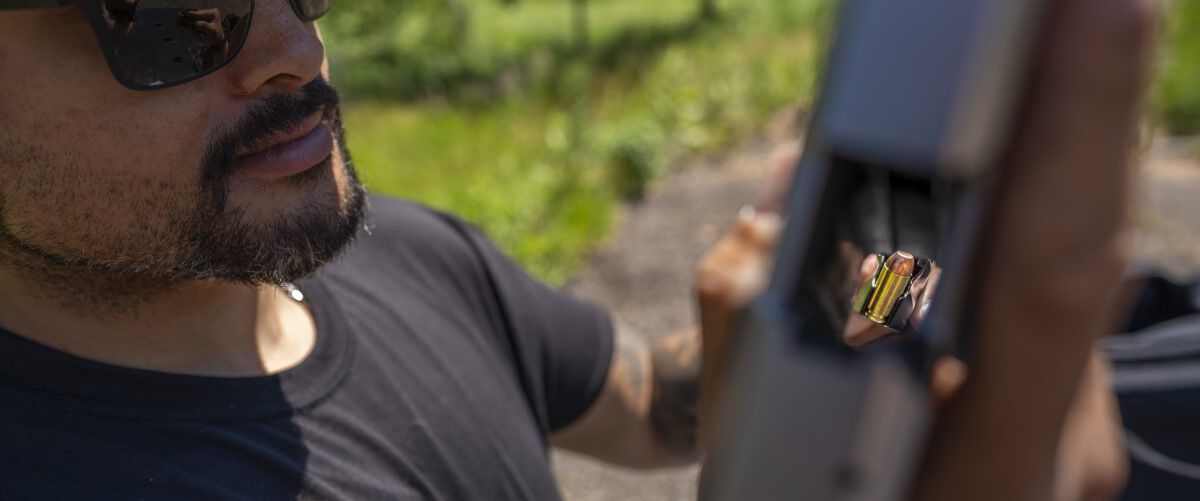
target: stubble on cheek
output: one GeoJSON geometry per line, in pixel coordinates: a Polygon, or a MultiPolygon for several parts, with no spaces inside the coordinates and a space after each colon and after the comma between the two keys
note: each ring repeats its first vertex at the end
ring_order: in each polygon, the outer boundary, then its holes
{"type": "Polygon", "coordinates": [[[69,265],[85,263],[135,272],[151,272],[169,262],[176,262],[189,251],[181,246],[184,234],[180,224],[191,214],[196,196],[195,183],[141,172],[133,167],[149,160],[134,153],[123,161],[111,163],[62,150],[54,151],[34,144],[15,149],[5,149],[4,157],[16,151],[16,158],[2,158],[5,168],[14,171],[0,190],[0,224],[9,237],[69,265]]]}
{"type": "Polygon", "coordinates": [[[0,173],[5,181],[0,184],[0,264],[21,276],[27,291],[51,299],[66,309],[102,317],[108,313],[134,311],[150,297],[174,285],[168,281],[129,273],[113,273],[114,269],[153,270],[168,261],[177,260],[187,251],[173,244],[182,240],[176,219],[188,211],[186,202],[193,193],[172,180],[133,173],[132,169],[101,169],[82,156],[59,148],[20,143],[0,132],[0,173]]]}

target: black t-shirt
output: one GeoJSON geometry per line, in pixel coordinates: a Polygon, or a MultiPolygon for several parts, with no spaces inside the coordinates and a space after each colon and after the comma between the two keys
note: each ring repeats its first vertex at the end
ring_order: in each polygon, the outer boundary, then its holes
{"type": "Polygon", "coordinates": [[[526,275],[473,228],[454,217],[395,200],[371,198],[367,231],[336,261],[299,285],[318,323],[315,350],[298,366],[271,377],[220,378],[177,375],[124,368],[81,359],[0,330],[0,499],[444,499],[451,500],[554,499],[560,496],[548,463],[546,434],[572,422],[588,408],[604,384],[612,349],[611,324],[606,312],[547,288],[526,275]]]}

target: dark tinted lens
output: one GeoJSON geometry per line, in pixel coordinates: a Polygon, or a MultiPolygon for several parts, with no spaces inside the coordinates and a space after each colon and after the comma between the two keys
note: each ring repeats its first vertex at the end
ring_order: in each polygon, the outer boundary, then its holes
{"type": "Polygon", "coordinates": [[[330,9],[332,0],[293,0],[300,11],[301,15],[309,21],[314,20],[324,15],[330,9]]]}
{"type": "Polygon", "coordinates": [[[112,48],[116,66],[128,83],[145,88],[158,87],[191,79],[220,67],[237,53],[245,39],[248,31],[253,0],[99,0],[99,9],[103,24],[102,37],[107,36],[112,48]]]}

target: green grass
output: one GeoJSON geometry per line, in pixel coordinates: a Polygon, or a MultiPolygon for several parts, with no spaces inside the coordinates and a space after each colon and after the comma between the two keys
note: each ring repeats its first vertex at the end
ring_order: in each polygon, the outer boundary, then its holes
{"type": "MultiPolygon", "coordinates": [[[[496,0],[358,0],[353,9],[343,8],[322,22],[333,62],[335,81],[349,93],[346,117],[354,157],[371,191],[410,198],[463,215],[480,226],[529,270],[552,283],[561,283],[576,273],[585,255],[607,236],[618,206],[679,159],[720,150],[753,132],[772,112],[790,104],[808,104],[816,82],[816,58],[829,11],[826,0],[725,0],[721,23],[698,23],[696,0],[591,0],[591,52],[579,53],[573,44],[567,0],[523,0],[509,7],[496,0]],[[470,13],[464,19],[446,15],[445,4],[457,2],[470,13]]],[[[1174,134],[1200,134],[1200,0],[1176,0],[1169,5],[1159,77],[1154,86],[1156,113],[1165,129],[1174,134]]]]}
{"type": "Polygon", "coordinates": [[[1164,20],[1164,40],[1162,54],[1162,62],[1155,97],[1160,121],[1169,133],[1180,135],[1200,135],[1200,0],[1175,0],[1168,6],[1164,20]]]}
{"type": "MultiPolygon", "coordinates": [[[[784,106],[808,101],[814,85],[817,37],[810,23],[824,12],[817,1],[764,0],[725,7],[726,21],[689,36],[626,54],[620,51],[568,63],[556,78],[515,88],[491,100],[428,100],[414,104],[383,99],[352,101],[345,110],[351,151],[369,189],[375,192],[410,198],[458,213],[480,226],[534,274],[552,283],[561,283],[577,272],[587,252],[608,234],[617,206],[678,159],[717,150],[752,133],[770,114],[784,106]]],[[[480,27],[477,36],[507,41],[494,46],[499,53],[515,53],[537,45],[537,37],[565,36],[546,17],[560,6],[530,1],[530,19],[506,18],[496,10],[495,26],[480,27]]],[[[612,28],[594,28],[597,39],[608,33],[629,33],[628,26],[638,23],[668,22],[689,15],[696,1],[665,0],[647,8],[642,1],[608,0],[594,2],[603,7],[612,28]]],[[[343,67],[334,58],[334,80],[341,83],[343,67]]]]}
{"type": "Polygon", "coordinates": [[[564,171],[568,164],[560,151],[546,143],[560,121],[553,109],[529,102],[510,102],[466,112],[446,106],[412,106],[362,103],[351,105],[345,110],[351,151],[370,191],[409,198],[456,213],[481,226],[499,245],[541,277],[559,284],[570,276],[582,255],[605,234],[613,218],[615,202],[603,182],[591,178],[569,183],[564,171]]]}

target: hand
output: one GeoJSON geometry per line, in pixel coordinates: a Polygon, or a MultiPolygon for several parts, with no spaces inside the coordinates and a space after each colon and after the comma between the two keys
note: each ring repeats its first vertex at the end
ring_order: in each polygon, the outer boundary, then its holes
{"type": "Polygon", "coordinates": [[[800,154],[799,143],[782,146],[776,153],[754,204],[743,209],[732,230],[717,243],[701,261],[697,269],[697,285],[702,341],[701,399],[700,412],[700,443],[705,444],[713,425],[712,420],[727,379],[726,364],[733,342],[730,338],[738,315],[767,288],[775,251],[783,225],[777,210],[782,206],[793,171],[800,154]]]}
{"type": "Polygon", "coordinates": [[[218,9],[212,8],[185,12],[181,14],[181,23],[200,34],[205,44],[210,46],[214,46],[225,43],[226,37],[222,21],[221,13],[218,9]]]}
{"type": "MultiPolygon", "coordinates": [[[[843,342],[853,348],[860,348],[866,344],[897,332],[891,328],[878,324],[859,314],[852,312],[846,322],[843,332],[843,342]]],[[[910,288],[910,293],[914,299],[914,308],[909,320],[909,324],[918,329],[923,323],[932,303],[941,274],[941,269],[935,265],[928,275],[914,280],[910,288]]],[[[861,264],[856,284],[856,291],[872,277],[878,268],[878,260],[873,256],[868,256],[861,264]]]]}

